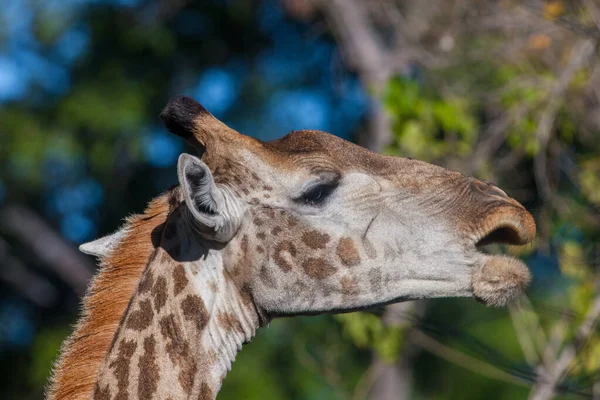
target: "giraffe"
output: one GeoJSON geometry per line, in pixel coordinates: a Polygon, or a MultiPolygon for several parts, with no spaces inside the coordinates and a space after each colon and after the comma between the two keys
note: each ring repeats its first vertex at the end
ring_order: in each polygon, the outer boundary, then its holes
{"type": "Polygon", "coordinates": [[[179,185],[151,201],[143,214],[130,217],[118,232],[79,247],[82,251],[97,256],[101,266],[84,297],[82,315],[72,335],[64,343],[47,392],[50,399],[214,399],[240,348],[252,339],[257,329],[276,317],[350,311],[407,300],[440,297],[472,297],[491,306],[503,306],[520,295],[531,279],[525,263],[505,255],[484,254],[479,247],[491,243],[527,244],[535,237],[535,222],[523,206],[494,185],[417,160],[380,155],[321,131],[296,131],[272,142],[262,142],[229,128],[192,99],[182,96],[172,99],[160,115],[168,130],[193,144],[201,155],[181,154],[177,167],[179,185]]]}

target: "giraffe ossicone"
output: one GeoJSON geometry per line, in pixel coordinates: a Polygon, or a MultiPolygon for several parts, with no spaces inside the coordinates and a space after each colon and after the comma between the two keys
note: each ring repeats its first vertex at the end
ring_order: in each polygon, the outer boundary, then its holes
{"type": "Polygon", "coordinates": [[[276,317],[353,310],[407,300],[438,297],[474,297],[490,305],[505,305],[521,294],[531,278],[523,262],[506,256],[481,253],[480,246],[490,243],[527,244],[536,236],[534,220],[524,207],[491,184],[420,161],[377,154],[329,134],[317,131],[295,131],[276,141],[263,142],[241,134],[223,124],[192,99],[178,96],[169,103],[161,115],[168,129],[197,147],[200,157],[184,154],[178,160],[179,185],[151,202],[143,215],[131,217],[119,232],[81,247],[82,251],[100,257],[101,269],[89,287],[79,325],[63,346],[48,393],[51,399],[147,399],[214,398],[241,345],[251,340],[257,329],[276,317]]]}

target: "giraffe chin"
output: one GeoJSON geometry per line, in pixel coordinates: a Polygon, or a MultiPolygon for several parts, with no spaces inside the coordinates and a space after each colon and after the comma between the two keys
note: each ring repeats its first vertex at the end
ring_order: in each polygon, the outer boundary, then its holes
{"type": "Polygon", "coordinates": [[[511,303],[523,294],[531,279],[531,275],[529,270],[523,262],[517,259],[503,255],[485,255],[482,265],[476,268],[472,275],[472,288],[474,297],[478,300],[489,306],[502,307],[511,303]]]}

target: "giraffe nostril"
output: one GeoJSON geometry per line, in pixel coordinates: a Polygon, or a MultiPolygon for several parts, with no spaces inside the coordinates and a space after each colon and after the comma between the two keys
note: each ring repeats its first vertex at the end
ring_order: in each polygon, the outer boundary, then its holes
{"type": "Polygon", "coordinates": [[[474,191],[483,193],[487,195],[499,197],[509,200],[510,198],[505,192],[493,184],[492,183],[476,180],[471,183],[471,187],[474,191]]]}

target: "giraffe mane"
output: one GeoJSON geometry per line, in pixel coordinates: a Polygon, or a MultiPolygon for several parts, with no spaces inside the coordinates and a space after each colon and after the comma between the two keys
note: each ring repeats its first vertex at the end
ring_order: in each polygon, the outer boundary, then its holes
{"type": "Polygon", "coordinates": [[[82,400],[91,398],[99,369],[109,350],[123,315],[162,234],[162,226],[177,200],[177,187],[153,199],[148,205],[143,214],[135,215],[128,217],[124,226],[125,233],[122,239],[109,254],[101,258],[99,270],[90,283],[83,299],[80,317],[73,332],[61,347],[60,355],[53,369],[51,381],[48,390],[48,399],[53,400],[63,399],[82,400]]]}

